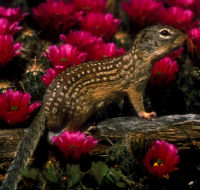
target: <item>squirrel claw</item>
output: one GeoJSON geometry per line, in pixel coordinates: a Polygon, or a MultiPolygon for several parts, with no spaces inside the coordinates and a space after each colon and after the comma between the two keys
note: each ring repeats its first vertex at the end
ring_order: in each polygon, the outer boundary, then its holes
{"type": "Polygon", "coordinates": [[[139,114],[139,118],[142,118],[140,119],[145,118],[143,119],[151,120],[151,117],[156,117],[156,112],[149,112],[151,113],[144,112],[140,112],[139,114]]]}

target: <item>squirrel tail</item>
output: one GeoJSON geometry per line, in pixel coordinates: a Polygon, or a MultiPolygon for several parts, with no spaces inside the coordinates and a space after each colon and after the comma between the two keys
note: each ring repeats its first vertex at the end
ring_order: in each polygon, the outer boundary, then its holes
{"type": "Polygon", "coordinates": [[[24,137],[18,147],[18,149],[14,159],[8,171],[7,177],[0,188],[0,190],[15,190],[17,187],[18,182],[22,171],[25,167],[29,158],[31,157],[41,137],[45,130],[45,118],[44,114],[40,111],[33,121],[24,137]]]}

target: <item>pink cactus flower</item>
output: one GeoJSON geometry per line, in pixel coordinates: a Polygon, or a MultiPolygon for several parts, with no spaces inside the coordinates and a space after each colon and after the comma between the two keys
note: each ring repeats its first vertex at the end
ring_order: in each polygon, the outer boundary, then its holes
{"type": "Polygon", "coordinates": [[[86,53],[83,53],[78,50],[77,47],[75,47],[69,44],[63,44],[59,46],[54,45],[50,46],[49,45],[48,51],[43,53],[44,56],[48,58],[50,62],[54,65],[55,69],[61,70],[62,71],[71,66],[74,66],[80,64],[86,60],[86,53]]]}
{"type": "Polygon", "coordinates": [[[52,31],[56,31],[65,32],[68,28],[72,26],[77,22],[80,17],[82,13],[77,11],[75,7],[72,3],[67,3],[63,0],[47,0],[46,2],[42,3],[39,4],[37,8],[33,8],[32,10],[34,18],[35,18],[43,29],[49,29],[52,31]]]}
{"type": "Polygon", "coordinates": [[[53,80],[61,71],[52,69],[53,68],[49,68],[43,76],[42,79],[43,83],[47,86],[49,86],[53,80]]]}
{"type": "Polygon", "coordinates": [[[179,70],[178,64],[177,61],[174,60],[167,56],[160,60],[161,61],[156,62],[153,68],[150,79],[151,84],[155,86],[166,86],[170,84],[176,77],[176,75],[179,70]]]}
{"type": "Polygon", "coordinates": [[[105,0],[80,0],[82,1],[78,0],[72,0],[72,1],[75,5],[77,8],[77,9],[81,10],[85,12],[94,11],[104,11],[107,1],[105,0]]]}
{"type": "Polygon", "coordinates": [[[151,147],[147,152],[143,161],[145,167],[146,167],[150,174],[162,178],[167,178],[170,176],[168,175],[171,171],[172,172],[177,169],[176,165],[179,163],[179,159],[178,150],[173,144],[170,144],[165,141],[159,140],[155,140],[157,141],[153,142],[151,147]]]}
{"type": "Polygon", "coordinates": [[[13,40],[13,36],[11,35],[0,35],[0,62],[3,66],[4,65],[8,62],[12,60],[13,58],[14,57],[21,54],[20,50],[22,49],[22,43],[19,42],[14,44],[13,40]]]}
{"type": "Polygon", "coordinates": [[[168,5],[175,6],[179,6],[187,8],[188,7],[192,7],[194,4],[196,0],[166,0],[166,2],[168,5]]]}
{"type": "Polygon", "coordinates": [[[160,10],[160,22],[165,25],[170,25],[181,30],[187,30],[192,24],[194,17],[194,13],[189,9],[184,9],[180,7],[172,6],[174,7],[169,7],[168,9],[162,8],[164,9],[160,10]]]}
{"type": "Polygon", "coordinates": [[[90,32],[94,35],[98,36],[99,37],[104,37],[106,41],[107,40],[110,39],[114,33],[118,30],[118,26],[120,22],[120,19],[117,19],[110,13],[105,14],[101,12],[91,12],[87,14],[86,15],[86,16],[81,19],[81,25],[82,29],[90,32]]]}
{"type": "Polygon", "coordinates": [[[64,131],[60,136],[56,136],[52,137],[51,141],[61,150],[64,155],[66,159],[71,158],[74,160],[79,160],[82,154],[83,155],[84,155],[98,143],[98,140],[94,139],[95,138],[91,136],[87,136],[79,131],[78,132],[74,132],[64,131]]]}
{"type": "Polygon", "coordinates": [[[191,29],[187,32],[187,34],[189,38],[192,42],[198,52],[200,53],[200,27],[196,27],[191,29]]]}
{"type": "Polygon", "coordinates": [[[125,53],[125,49],[122,48],[118,49],[117,48],[115,44],[113,43],[107,43],[107,44],[103,42],[98,42],[100,43],[96,43],[90,46],[87,50],[88,56],[88,60],[100,60],[113,57],[117,57],[123,55],[125,53]]]}
{"type": "Polygon", "coordinates": [[[159,9],[163,6],[162,2],[161,2],[154,0],[130,0],[126,2],[122,2],[122,9],[130,16],[132,20],[140,26],[144,26],[146,25],[153,24],[157,23],[158,19],[158,15],[157,13],[159,9]]]}
{"type": "Polygon", "coordinates": [[[156,63],[155,64],[152,71],[150,79],[151,84],[157,86],[166,86],[168,85],[175,79],[176,75],[176,74],[179,70],[179,68],[176,59],[180,57],[184,49],[183,47],[180,48],[170,53],[165,57],[156,63]]]}
{"type": "Polygon", "coordinates": [[[0,35],[10,34],[13,35],[17,33],[18,31],[22,29],[22,27],[18,26],[18,22],[14,22],[10,24],[8,20],[5,18],[0,18],[0,35]]]}
{"type": "Polygon", "coordinates": [[[62,35],[61,33],[60,38],[64,43],[72,44],[71,45],[78,47],[79,50],[83,52],[87,50],[85,49],[88,49],[88,47],[95,43],[101,42],[104,40],[100,37],[97,37],[93,35],[89,32],[81,30],[82,31],[72,31],[72,29],[66,37],[63,33],[62,35]]]}
{"type": "Polygon", "coordinates": [[[4,93],[3,92],[0,96],[0,117],[4,119],[7,123],[12,124],[20,123],[28,118],[29,118],[31,112],[37,108],[41,105],[39,102],[36,102],[30,105],[30,101],[31,97],[29,93],[23,93],[19,91],[13,91],[11,88],[4,93]]]}
{"type": "Polygon", "coordinates": [[[25,17],[26,15],[27,17],[28,13],[23,13],[21,9],[19,7],[15,8],[7,8],[0,6],[0,18],[6,18],[10,21],[8,22],[17,22],[15,21],[19,22],[22,21],[25,17]]]}

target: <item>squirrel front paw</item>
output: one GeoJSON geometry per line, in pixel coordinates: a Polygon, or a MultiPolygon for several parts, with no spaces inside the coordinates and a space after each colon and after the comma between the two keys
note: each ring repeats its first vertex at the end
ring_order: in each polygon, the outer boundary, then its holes
{"type": "Polygon", "coordinates": [[[151,113],[144,112],[140,112],[139,114],[139,118],[144,119],[142,118],[149,120],[152,118],[150,117],[156,117],[156,112],[149,112],[151,113]]]}

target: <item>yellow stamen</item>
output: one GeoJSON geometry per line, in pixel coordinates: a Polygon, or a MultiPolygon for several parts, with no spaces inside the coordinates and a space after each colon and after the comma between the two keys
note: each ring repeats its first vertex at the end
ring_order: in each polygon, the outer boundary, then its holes
{"type": "Polygon", "coordinates": [[[163,166],[163,164],[158,164],[160,163],[156,162],[153,164],[154,167],[163,166]]]}
{"type": "Polygon", "coordinates": [[[155,167],[157,167],[163,166],[163,161],[161,159],[157,159],[156,163],[155,161],[153,165],[155,167]]]}

